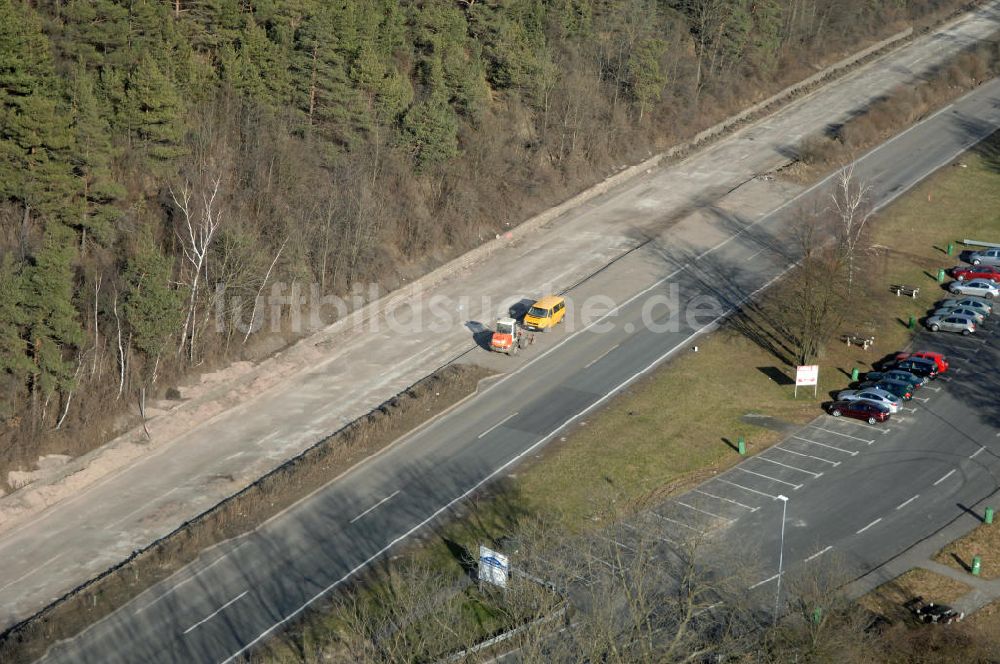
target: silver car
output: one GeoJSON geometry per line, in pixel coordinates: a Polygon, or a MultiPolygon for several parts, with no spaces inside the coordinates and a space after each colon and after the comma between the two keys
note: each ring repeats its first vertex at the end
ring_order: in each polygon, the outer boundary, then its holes
{"type": "Polygon", "coordinates": [[[852,401],[861,400],[878,404],[887,408],[891,414],[897,413],[902,405],[902,401],[899,397],[881,389],[875,388],[866,388],[868,389],[848,390],[842,391],[838,393],[836,399],[839,401],[852,401]]]}
{"type": "Polygon", "coordinates": [[[964,316],[973,319],[979,326],[984,322],[986,315],[984,311],[970,307],[963,307],[958,306],[954,307],[943,307],[936,309],[931,316],[945,317],[953,315],[964,316]]]}
{"type": "Polygon", "coordinates": [[[949,291],[956,294],[983,297],[991,300],[1000,294],[1000,290],[992,280],[980,279],[975,279],[967,281],[958,281],[952,282],[949,286],[949,291]]]}
{"type": "Polygon", "coordinates": [[[956,332],[967,336],[975,332],[976,328],[976,322],[968,317],[953,315],[948,316],[932,316],[927,319],[926,326],[933,332],[941,331],[956,332]]]}
{"type": "Polygon", "coordinates": [[[967,297],[963,298],[954,298],[945,300],[939,303],[939,308],[944,308],[965,307],[974,309],[988,316],[992,313],[993,305],[988,301],[984,299],[975,297],[967,297]]]}
{"type": "Polygon", "coordinates": [[[1000,266],[1000,248],[992,248],[984,250],[972,252],[968,257],[968,261],[973,265],[981,265],[1000,266]]]}

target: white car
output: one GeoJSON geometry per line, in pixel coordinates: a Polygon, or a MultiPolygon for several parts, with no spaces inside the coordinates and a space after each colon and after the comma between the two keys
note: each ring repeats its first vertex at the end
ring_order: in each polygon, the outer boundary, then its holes
{"type": "Polygon", "coordinates": [[[972,265],[977,265],[1000,266],[1000,248],[991,248],[989,249],[972,252],[967,259],[972,265]]]}
{"type": "Polygon", "coordinates": [[[952,293],[971,296],[976,296],[991,299],[996,298],[1000,293],[1000,289],[992,280],[982,279],[974,279],[969,281],[955,281],[950,284],[949,289],[952,293]]]}
{"type": "Polygon", "coordinates": [[[898,397],[884,390],[876,388],[868,388],[856,390],[846,390],[839,393],[836,398],[839,401],[851,401],[862,400],[868,402],[875,403],[888,408],[889,412],[893,414],[897,413],[902,405],[902,400],[898,397]]]}

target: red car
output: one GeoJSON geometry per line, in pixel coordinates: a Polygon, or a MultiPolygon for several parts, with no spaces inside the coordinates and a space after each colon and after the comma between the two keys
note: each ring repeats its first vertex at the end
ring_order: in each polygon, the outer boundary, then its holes
{"type": "Polygon", "coordinates": [[[930,351],[916,351],[912,353],[900,353],[895,356],[895,361],[898,362],[911,358],[920,358],[929,360],[934,362],[937,367],[938,373],[944,373],[948,370],[949,364],[946,357],[941,353],[930,351]]]}
{"type": "Polygon", "coordinates": [[[978,265],[980,266],[956,266],[950,270],[952,277],[958,281],[963,281],[975,279],[987,279],[1000,284],[1000,268],[992,266],[978,265]]]}
{"type": "Polygon", "coordinates": [[[879,422],[885,422],[890,418],[889,409],[882,405],[862,400],[855,401],[837,401],[830,404],[829,409],[830,414],[835,417],[844,416],[850,417],[867,421],[870,425],[879,422]]]}

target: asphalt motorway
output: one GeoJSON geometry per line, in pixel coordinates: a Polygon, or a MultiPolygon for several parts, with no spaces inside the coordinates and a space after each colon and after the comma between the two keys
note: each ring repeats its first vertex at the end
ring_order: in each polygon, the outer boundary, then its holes
{"type": "MultiPolygon", "coordinates": [[[[667,246],[650,252],[658,270],[657,279],[588,323],[572,303],[615,283],[615,265],[569,293],[575,331],[549,333],[553,339],[529,361],[482,390],[479,395],[302,502],[248,536],[224,544],[73,639],[53,646],[45,662],[229,662],[301,613],[309,603],[329,593],[368,565],[375,564],[394,546],[448,514],[460,501],[500,475],[673,353],[686,350],[724,314],[779,277],[797,258],[789,252],[788,223],[801,209],[826,205],[828,180],[773,212],[756,219],[731,218],[729,236],[695,256],[667,246]],[[686,320],[688,305],[705,296],[700,320],[686,320]]],[[[859,160],[855,174],[871,183],[873,199],[883,205],[1000,126],[1000,82],[993,80],[859,160]]],[[[940,460],[928,451],[902,463],[858,465],[858,472],[881,472],[876,483],[860,482],[848,472],[839,474],[847,483],[831,483],[822,497],[833,505],[848,499],[879,509],[909,498],[908,481],[928,479],[940,470],[940,460]]],[[[858,530],[852,518],[806,520],[807,524],[786,543],[789,565],[814,553],[812,545],[841,538],[858,530]]],[[[975,463],[960,465],[948,479],[949,498],[965,500],[964,487],[977,496],[996,482],[975,463]]],[[[856,555],[875,562],[908,545],[907,536],[865,538],[856,555]]],[[[890,516],[908,529],[918,517],[926,528],[953,516],[953,502],[940,502],[922,511],[890,516]]],[[[773,510],[759,509],[743,520],[766,545],[773,510]]],[[[926,446],[939,445],[949,426],[936,433],[928,428],[926,446]]]]}

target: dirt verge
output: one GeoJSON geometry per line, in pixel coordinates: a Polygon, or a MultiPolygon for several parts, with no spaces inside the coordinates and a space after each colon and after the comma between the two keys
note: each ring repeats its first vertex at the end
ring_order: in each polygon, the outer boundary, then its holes
{"type": "Polygon", "coordinates": [[[207,548],[253,530],[278,513],[320,488],[357,463],[384,449],[403,435],[454,406],[476,392],[479,381],[491,374],[488,370],[472,365],[449,365],[400,393],[371,412],[291,459],[243,490],[201,514],[103,574],[81,585],[36,614],[0,634],[0,660],[6,664],[26,664],[40,657],[53,642],[71,637],[122,606],[141,592],[166,578],[194,560],[207,548]]]}

